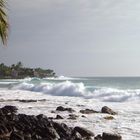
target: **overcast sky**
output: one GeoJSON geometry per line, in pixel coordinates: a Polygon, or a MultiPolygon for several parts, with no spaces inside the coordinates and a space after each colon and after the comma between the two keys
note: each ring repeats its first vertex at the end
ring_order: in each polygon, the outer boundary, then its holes
{"type": "Polygon", "coordinates": [[[10,34],[8,43],[8,47],[0,47],[0,62],[3,62],[9,65],[18,61],[22,61],[25,66],[48,68],[54,69],[58,75],[73,76],[140,76],[140,0],[9,0],[9,6],[10,34]]]}

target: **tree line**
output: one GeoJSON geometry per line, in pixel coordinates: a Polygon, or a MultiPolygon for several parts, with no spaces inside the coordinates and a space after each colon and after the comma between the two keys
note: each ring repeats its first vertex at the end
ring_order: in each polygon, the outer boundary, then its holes
{"type": "Polygon", "coordinates": [[[18,62],[17,64],[13,64],[10,66],[8,66],[3,63],[0,64],[0,78],[19,78],[17,79],[28,77],[37,77],[41,78],[48,77],[55,77],[56,75],[54,71],[50,69],[35,68],[31,68],[25,67],[23,66],[22,62],[18,62]]]}

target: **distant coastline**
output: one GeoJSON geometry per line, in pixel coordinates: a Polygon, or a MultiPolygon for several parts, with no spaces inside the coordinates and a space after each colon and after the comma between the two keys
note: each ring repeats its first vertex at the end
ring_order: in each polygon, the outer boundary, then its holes
{"type": "Polygon", "coordinates": [[[8,66],[3,63],[0,64],[0,79],[22,79],[28,77],[36,77],[40,78],[49,77],[56,77],[56,72],[55,74],[54,70],[49,69],[35,68],[24,67],[22,63],[23,62],[18,62],[17,64],[13,64],[10,66],[8,66]]]}

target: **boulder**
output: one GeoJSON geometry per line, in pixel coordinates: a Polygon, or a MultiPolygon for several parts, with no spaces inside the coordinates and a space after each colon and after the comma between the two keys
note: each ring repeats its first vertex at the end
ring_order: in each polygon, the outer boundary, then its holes
{"type": "Polygon", "coordinates": [[[10,138],[10,140],[24,140],[24,136],[21,134],[17,132],[12,132],[10,138]]]}
{"type": "Polygon", "coordinates": [[[64,119],[62,116],[58,115],[57,115],[55,119],[64,119]]]}
{"type": "Polygon", "coordinates": [[[12,113],[16,113],[18,109],[17,108],[16,106],[7,106],[9,105],[5,106],[2,108],[1,109],[4,115],[11,114],[12,113]]]}
{"type": "Polygon", "coordinates": [[[56,111],[66,111],[66,109],[64,107],[60,106],[59,105],[56,109],[56,111]]]}
{"type": "Polygon", "coordinates": [[[105,133],[105,131],[102,135],[102,139],[105,140],[122,140],[122,139],[121,135],[117,134],[105,133]]]}
{"type": "Polygon", "coordinates": [[[69,114],[69,118],[67,119],[76,120],[78,116],[74,114],[69,114]]]}
{"type": "Polygon", "coordinates": [[[47,99],[41,99],[37,101],[43,102],[47,101],[45,100],[47,99]]]}
{"type": "Polygon", "coordinates": [[[74,131],[71,137],[71,140],[88,140],[90,139],[81,138],[83,137],[79,134],[81,133],[75,132],[74,131]]]}
{"type": "Polygon", "coordinates": [[[61,138],[66,138],[66,140],[69,140],[71,138],[72,132],[72,128],[68,127],[66,124],[62,123],[61,124],[54,122],[53,125],[54,129],[56,130],[60,137],[61,138]]]}
{"type": "Polygon", "coordinates": [[[40,120],[43,119],[47,119],[47,115],[46,117],[44,114],[40,114],[35,117],[38,117],[36,118],[40,120]]]}
{"type": "Polygon", "coordinates": [[[33,140],[31,138],[31,134],[29,133],[25,133],[24,135],[24,139],[27,140],[33,140]]]}
{"type": "Polygon", "coordinates": [[[93,137],[94,135],[94,133],[82,127],[78,127],[78,126],[74,128],[74,131],[78,132],[82,137],[93,137]]]}
{"type": "Polygon", "coordinates": [[[86,118],[86,116],[84,115],[81,116],[82,118],[86,118]]]}
{"type": "Polygon", "coordinates": [[[103,108],[102,106],[101,113],[105,113],[113,115],[116,115],[117,113],[113,111],[113,110],[106,106],[104,106],[103,108]]]}
{"type": "Polygon", "coordinates": [[[85,114],[87,114],[98,113],[100,113],[96,111],[91,109],[87,109],[83,110],[80,110],[80,113],[85,114]]]}
{"type": "Polygon", "coordinates": [[[107,120],[113,120],[115,118],[112,116],[105,116],[104,119],[107,120]]]}
{"type": "Polygon", "coordinates": [[[102,136],[100,135],[96,135],[98,136],[94,137],[94,140],[102,140],[102,136]]]}
{"type": "Polygon", "coordinates": [[[19,102],[28,103],[33,102],[37,102],[39,100],[35,100],[29,99],[31,100],[26,100],[22,99],[24,100],[19,100],[19,102]]]}
{"type": "Polygon", "coordinates": [[[61,106],[58,106],[56,109],[56,111],[67,111],[71,113],[72,112],[73,112],[75,111],[71,108],[65,108],[61,106]]]}
{"type": "Polygon", "coordinates": [[[6,126],[7,125],[2,124],[4,125],[0,124],[0,138],[3,139],[11,135],[10,134],[10,133],[6,126]]]}

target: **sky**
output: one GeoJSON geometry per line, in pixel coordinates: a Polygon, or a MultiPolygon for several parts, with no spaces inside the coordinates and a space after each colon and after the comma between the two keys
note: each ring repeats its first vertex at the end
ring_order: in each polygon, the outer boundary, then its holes
{"type": "Polygon", "coordinates": [[[39,67],[53,69],[58,75],[71,76],[140,76],[140,0],[9,0],[8,2],[10,29],[9,39],[7,47],[0,46],[0,63],[4,63],[8,65],[21,61],[26,67],[39,67]]]}

